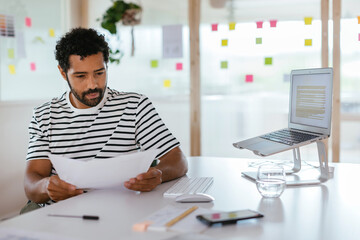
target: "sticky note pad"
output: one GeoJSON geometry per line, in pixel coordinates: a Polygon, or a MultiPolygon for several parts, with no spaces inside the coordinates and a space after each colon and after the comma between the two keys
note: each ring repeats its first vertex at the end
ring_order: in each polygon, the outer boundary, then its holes
{"type": "Polygon", "coordinates": [[[236,218],[237,216],[238,215],[234,212],[230,212],[229,214],[228,212],[228,217],[231,218],[236,218]]]}
{"type": "Polygon", "coordinates": [[[16,65],[10,65],[8,66],[10,74],[14,75],[15,73],[16,75],[15,66],[16,65]]]}
{"type": "Polygon", "coordinates": [[[262,38],[256,38],[256,44],[262,44],[262,38]]]}
{"type": "Polygon", "coordinates": [[[256,22],[257,28],[262,28],[263,26],[263,21],[258,21],[256,22]]]}
{"type": "Polygon", "coordinates": [[[31,18],[27,17],[25,19],[25,24],[27,27],[31,27],[32,23],[31,18]]]}
{"type": "Polygon", "coordinates": [[[253,75],[246,75],[245,78],[245,82],[250,83],[254,82],[253,81],[253,75]]]}
{"type": "Polygon", "coordinates": [[[218,31],[218,24],[212,24],[211,27],[212,31],[218,31]]]}
{"type": "Polygon", "coordinates": [[[212,215],[212,219],[220,219],[220,213],[215,213],[213,214],[212,215]]]}
{"type": "Polygon", "coordinates": [[[357,17],[358,21],[358,24],[360,24],[360,16],[357,17]]]}
{"type": "Polygon", "coordinates": [[[305,25],[311,25],[312,23],[313,18],[311,17],[305,17],[304,19],[305,25]]]}
{"type": "Polygon", "coordinates": [[[312,39],[305,39],[305,46],[312,46],[312,39]]]}
{"type": "Polygon", "coordinates": [[[234,22],[230,22],[229,25],[229,30],[235,30],[235,27],[236,23],[234,22]]]}
{"type": "Polygon", "coordinates": [[[275,28],[277,24],[277,20],[270,20],[270,27],[275,28]]]}
{"type": "Polygon", "coordinates": [[[226,39],[222,39],[221,44],[221,46],[228,46],[228,40],[226,39]]]}
{"type": "Polygon", "coordinates": [[[50,28],[49,31],[49,36],[51,37],[55,37],[55,30],[52,28],[50,28]]]}
{"type": "Polygon", "coordinates": [[[10,59],[14,59],[15,54],[14,53],[14,49],[13,48],[9,48],[8,51],[8,58],[10,59]]]}
{"type": "Polygon", "coordinates": [[[151,66],[151,68],[157,68],[158,66],[158,60],[151,60],[150,64],[151,66]]]}
{"type": "Polygon", "coordinates": [[[36,71],[36,64],[33,62],[31,62],[30,65],[30,70],[32,71],[36,71]]]}
{"type": "Polygon", "coordinates": [[[272,65],[272,57],[266,57],[265,60],[265,65],[272,65]]]}
{"type": "Polygon", "coordinates": [[[176,70],[180,71],[183,70],[183,64],[181,63],[176,63],[176,70]]]}
{"type": "Polygon", "coordinates": [[[228,62],[226,61],[221,61],[221,66],[220,64],[221,68],[222,69],[227,69],[228,67],[228,62]]]}
{"type": "Polygon", "coordinates": [[[171,80],[167,80],[169,79],[163,81],[163,85],[166,89],[167,88],[171,87],[171,80]]]}

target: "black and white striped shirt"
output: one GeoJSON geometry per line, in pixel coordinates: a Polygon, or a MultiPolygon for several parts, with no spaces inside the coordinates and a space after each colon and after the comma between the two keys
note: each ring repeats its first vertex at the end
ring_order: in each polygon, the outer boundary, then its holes
{"type": "Polygon", "coordinates": [[[84,109],[78,109],[73,107],[69,99],[69,92],[64,93],[60,98],[55,98],[41,106],[34,109],[33,116],[29,128],[30,138],[27,156],[27,160],[44,159],[49,159],[48,155],[49,153],[63,156],[74,159],[85,160],[107,158],[126,153],[136,152],[140,150],[157,149],[163,150],[157,155],[157,159],[174,148],[180,145],[178,141],[170,132],[163,122],[150,101],[146,96],[135,93],[128,93],[120,92],[107,88],[102,101],[95,107],[84,109]]]}

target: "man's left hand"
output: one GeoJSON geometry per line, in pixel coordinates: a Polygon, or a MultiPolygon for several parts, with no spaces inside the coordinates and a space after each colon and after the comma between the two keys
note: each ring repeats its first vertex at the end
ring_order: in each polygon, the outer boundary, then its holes
{"type": "Polygon", "coordinates": [[[162,171],[156,168],[152,167],[145,173],[142,173],[137,176],[135,177],[137,178],[132,178],[125,182],[124,185],[127,188],[131,190],[138,191],[146,192],[151,191],[158,185],[162,183],[162,171]]]}

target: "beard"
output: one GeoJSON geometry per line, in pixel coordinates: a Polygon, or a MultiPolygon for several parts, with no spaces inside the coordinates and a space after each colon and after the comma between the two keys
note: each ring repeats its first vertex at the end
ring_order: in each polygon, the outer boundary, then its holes
{"type": "Polygon", "coordinates": [[[93,107],[99,104],[103,98],[106,87],[106,85],[104,89],[99,88],[91,89],[90,89],[84,92],[78,92],[74,89],[72,87],[69,82],[70,81],[67,81],[70,88],[71,92],[75,97],[78,101],[85,105],[89,107],[93,107]],[[93,93],[99,93],[99,95],[97,98],[91,99],[86,98],[86,95],[93,93]]]}

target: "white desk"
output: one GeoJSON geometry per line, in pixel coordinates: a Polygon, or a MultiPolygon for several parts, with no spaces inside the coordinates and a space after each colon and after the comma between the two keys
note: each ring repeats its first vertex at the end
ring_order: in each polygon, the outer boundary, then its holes
{"type": "MultiPolygon", "coordinates": [[[[360,172],[360,165],[354,164],[332,164],[335,168],[334,178],[321,185],[309,187],[299,187],[287,188],[279,199],[265,199],[261,197],[256,188],[255,184],[240,176],[242,171],[247,168],[247,159],[194,157],[189,159],[189,176],[214,176],[214,183],[209,192],[217,199],[212,203],[197,204],[218,210],[228,210],[251,209],[260,211],[266,216],[262,219],[246,221],[237,224],[207,229],[204,234],[220,239],[230,239],[301,240],[324,239],[329,240],[350,239],[360,239],[360,189],[356,177],[360,172]]],[[[126,190],[116,191],[93,191],[58,203],[53,205],[0,223],[0,227],[13,227],[27,230],[48,232],[80,239],[165,239],[177,234],[172,232],[154,232],[150,231],[142,233],[132,231],[132,225],[167,204],[182,204],[162,197],[162,193],[171,186],[172,182],[159,185],[155,191],[140,194],[126,190]],[[100,221],[86,221],[77,219],[48,217],[48,213],[79,215],[87,214],[100,216],[100,221]]]]}

